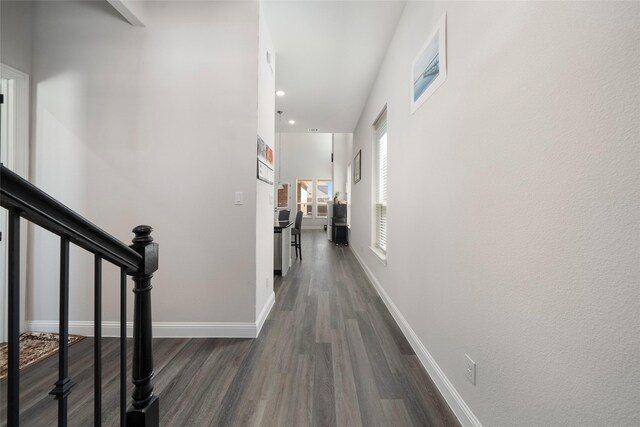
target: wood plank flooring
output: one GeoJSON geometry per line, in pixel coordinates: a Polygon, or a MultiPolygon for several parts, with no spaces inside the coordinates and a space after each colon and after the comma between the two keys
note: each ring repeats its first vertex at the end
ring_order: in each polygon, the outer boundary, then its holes
{"type": "MultiPolygon", "coordinates": [[[[154,339],[155,389],[160,398],[161,426],[450,426],[458,423],[349,249],[332,245],[321,231],[304,231],[303,236],[303,261],[295,263],[287,276],[276,280],[276,303],[268,318],[258,339],[154,339]]],[[[56,402],[47,395],[56,379],[58,358],[52,357],[24,371],[21,377],[21,420],[23,426],[51,426],[56,424],[56,402]]],[[[69,426],[90,426],[93,422],[93,339],[86,339],[70,348],[70,374],[77,383],[69,399],[69,426]]],[[[103,346],[103,425],[113,426],[118,424],[118,339],[105,339],[103,346]]],[[[6,424],[6,382],[2,382],[2,418],[6,424]]]]}

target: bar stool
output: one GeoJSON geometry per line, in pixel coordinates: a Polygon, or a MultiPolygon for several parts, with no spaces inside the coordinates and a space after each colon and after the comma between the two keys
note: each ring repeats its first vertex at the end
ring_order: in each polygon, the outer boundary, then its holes
{"type": "Polygon", "coordinates": [[[302,261],[301,242],[301,226],[303,215],[303,211],[298,211],[296,215],[295,224],[294,222],[294,227],[291,231],[293,239],[291,242],[291,246],[294,246],[296,251],[296,258],[298,258],[298,253],[302,261]]]}

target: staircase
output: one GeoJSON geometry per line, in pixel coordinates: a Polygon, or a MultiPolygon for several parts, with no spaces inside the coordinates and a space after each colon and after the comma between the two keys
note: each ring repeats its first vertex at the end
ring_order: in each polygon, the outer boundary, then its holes
{"type": "Polygon", "coordinates": [[[135,236],[129,246],[102,230],[4,166],[0,164],[0,206],[8,211],[8,236],[2,236],[2,244],[8,244],[8,339],[7,420],[8,426],[17,427],[20,423],[19,323],[20,315],[20,221],[29,221],[60,237],[60,271],[58,379],[49,393],[58,403],[58,426],[68,426],[67,399],[75,383],[68,375],[69,283],[69,249],[72,244],[94,254],[95,278],[94,283],[94,361],[95,365],[94,402],[94,426],[101,426],[102,402],[101,330],[102,318],[102,262],[108,262],[120,268],[120,426],[159,427],[159,398],[154,395],[152,379],[154,375],[152,343],[151,280],[158,267],[158,244],[153,242],[151,226],[141,225],[132,229],[135,236]],[[133,278],[134,306],[132,379],[133,391],[129,406],[127,396],[126,307],[127,275],[133,278]]]}

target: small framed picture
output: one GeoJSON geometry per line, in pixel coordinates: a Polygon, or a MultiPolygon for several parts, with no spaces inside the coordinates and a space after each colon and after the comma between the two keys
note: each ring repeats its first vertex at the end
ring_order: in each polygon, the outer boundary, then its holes
{"type": "Polygon", "coordinates": [[[412,114],[435,92],[437,88],[443,84],[447,77],[446,54],[446,12],[438,22],[437,26],[430,35],[421,49],[416,56],[411,67],[411,79],[410,98],[411,112],[412,114]]]}
{"type": "Polygon", "coordinates": [[[267,145],[262,138],[258,135],[257,138],[257,154],[258,160],[263,161],[261,162],[266,163],[267,159],[267,145]]]}
{"type": "Polygon", "coordinates": [[[257,160],[257,178],[260,180],[272,185],[274,182],[274,173],[273,169],[269,168],[267,164],[263,163],[261,160],[257,160]]]}
{"type": "Polygon", "coordinates": [[[353,177],[354,183],[358,183],[361,179],[361,151],[360,149],[354,159],[354,175],[353,177]]]}

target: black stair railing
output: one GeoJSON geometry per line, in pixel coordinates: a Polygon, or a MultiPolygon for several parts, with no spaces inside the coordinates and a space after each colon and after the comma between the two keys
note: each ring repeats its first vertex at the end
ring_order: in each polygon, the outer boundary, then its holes
{"type": "Polygon", "coordinates": [[[67,426],[67,398],[74,384],[68,373],[69,283],[69,246],[73,244],[93,253],[95,257],[94,330],[95,335],[94,348],[95,378],[94,391],[94,424],[100,427],[102,420],[101,310],[102,284],[102,261],[110,262],[121,269],[120,288],[120,426],[141,426],[150,427],[159,425],[159,398],[154,394],[152,379],[154,375],[152,345],[151,279],[158,268],[158,244],[153,242],[151,226],[142,225],[134,228],[133,244],[128,246],[91,223],[2,165],[0,165],[0,205],[8,211],[8,341],[7,418],[8,426],[19,426],[20,405],[19,398],[20,371],[19,366],[20,272],[20,225],[22,218],[60,236],[59,364],[58,379],[50,393],[58,402],[58,426],[67,426]],[[134,307],[132,380],[133,388],[131,405],[127,408],[126,335],[126,296],[127,274],[133,277],[134,307]]]}

